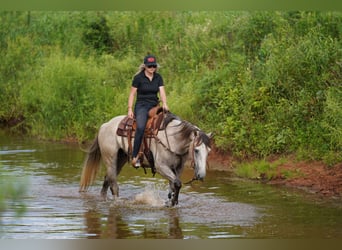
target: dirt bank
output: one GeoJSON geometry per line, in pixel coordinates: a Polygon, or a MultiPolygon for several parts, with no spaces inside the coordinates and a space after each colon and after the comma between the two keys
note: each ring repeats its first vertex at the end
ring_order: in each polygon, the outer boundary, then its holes
{"type": "MultiPolygon", "coordinates": [[[[342,198],[342,162],[332,167],[329,167],[322,162],[312,161],[296,161],[293,157],[289,157],[286,162],[279,165],[277,169],[278,175],[265,183],[272,185],[282,185],[302,189],[308,192],[317,194],[321,196],[342,198]],[[297,173],[289,178],[284,177],[285,172],[297,173]]],[[[209,156],[209,168],[219,170],[223,170],[232,171],[234,167],[233,164],[233,160],[230,154],[220,152],[214,148],[209,156]]]]}
{"type": "Polygon", "coordinates": [[[320,195],[331,197],[341,197],[342,193],[342,163],[336,165],[332,167],[327,166],[321,162],[315,162],[311,161],[307,162],[301,161],[302,162],[297,162],[290,160],[283,164],[278,167],[278,173],[284,172],[284,170],[295,171],[300,173],[294,177],[286,178],[280,174],[275,178],[269,181],[268,183],[273,184],[283,185],[293,187],[300,188],[312,193],[316,193],[320,195]]]}

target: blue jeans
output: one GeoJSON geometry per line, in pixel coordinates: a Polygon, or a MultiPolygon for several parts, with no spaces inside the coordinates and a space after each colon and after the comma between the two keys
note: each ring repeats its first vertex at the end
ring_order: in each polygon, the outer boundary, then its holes
{"type": "Polygon", "coordinates": [[[137,126],[136,129],[134,141],[133,148],[132,156],[135,157],[138,155],[139,151],[143,138],[146,125],[148,118],[148,114],[149,110],[155,106],[155,105],[143,103],[136,103],[135,108],[135,117],[137,126]]]}

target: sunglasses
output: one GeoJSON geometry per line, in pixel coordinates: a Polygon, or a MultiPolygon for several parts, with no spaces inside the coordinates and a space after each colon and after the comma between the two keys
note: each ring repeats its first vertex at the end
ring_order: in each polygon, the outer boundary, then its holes
{"type": "Polygon", "coordinates": [[[147,68],[157,68],[157,65],[148,65],[147,68]]]}

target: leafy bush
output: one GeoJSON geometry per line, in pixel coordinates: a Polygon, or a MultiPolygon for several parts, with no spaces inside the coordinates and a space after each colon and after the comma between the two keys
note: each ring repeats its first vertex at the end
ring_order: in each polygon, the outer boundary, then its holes
{"type": "Polygon", "coordinates": [[[70,137],[82,141],[92,138],[101,124],[113,116],[127,113],[127,99],[132,78],[146,53],[156,53],[165,83],[171,110],[186,119],[215,134],[215,144],[219,149],[229,151],[238,157],[264,157],[271,154],[297,153],[299,157],[324,160],[331,165],[341,160],[341,57],[341,31],[342,15],[338,12],[304,12],[300,11],[280,12],[259,11],[255,12],[186,12],[91,12],[83,12],[1,12],[0,40],[2,63],[0,67],[0,122],[7,123],[13,117],[26,118],[19,125],[31,134],[39,137],[61,139],[70,137]]]}
{"type": "Polygon", "coordinates": [[[100,53],[105,53],[105,52],[109,53],[113,52],[114,42],[109,32],[110,30],[107,24],[107,20],[104,16],[100,16],[98,20],[92,21],[85,30],[83,37],[84,42],[100,53]]]}
{"type": "MultiPolygon", "coordinates": [[[[64,57],[56,52],[55,56],[48,58],[36,79],[24,86],[22,90],[22,98],[25,108],[26,123],[30,128],[32,134],[48,138],[61,139],[65,137],[70,138],[77,138],[82,141],[83,140],[92,138],[96,132],[100,124],[109,119],[119,108],[114,105],[125,106],[122,102],[115,102],[115,99],[120,98],[122,86],[116,86],[116,81],[121,79],[116,75],[120,75],[121,71],[115,72],[107,72],[105,68],[93,63],[93,57],[86,60],[80,58],[68,57],[64,57]],[[113,92],[117,89],[117,93],[113,92]]],[[[108,59],[102,59],[108,63],[108,59]]],[[[112,64],[118,63],[113,60],[112,64]]]]}
{"type": "Polygon", "coordinates": [[[0,88],[1,92],[0,97],[0,103],[2,107],[0,109],[0,120],[9,121],[12,119],[18,118],[22,116],[22,108],[18,90],[24,85],[26,80],[32,77],[29,72],[31,71],[35,64],[35,59],[37,50],[27,36],[22,36],[14,39],[15,40],[9,39],[2,41],[5,43],[4,48],[0,50],[0,56],[2,59],[0,66],[0,88]]]}

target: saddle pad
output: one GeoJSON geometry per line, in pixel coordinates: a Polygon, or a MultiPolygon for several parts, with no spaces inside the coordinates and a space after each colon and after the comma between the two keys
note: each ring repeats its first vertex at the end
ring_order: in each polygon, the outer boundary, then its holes
{"type": "Polygon", "coordinates": [[[127,137],[128,135],[128,133],[132,133],[133,131],[133,129],[134,119],[129,117],[130,116],[125,116],[121,122],[120,122],[116,132],[118,136],[122,136],[127,137]]]}

